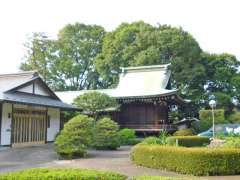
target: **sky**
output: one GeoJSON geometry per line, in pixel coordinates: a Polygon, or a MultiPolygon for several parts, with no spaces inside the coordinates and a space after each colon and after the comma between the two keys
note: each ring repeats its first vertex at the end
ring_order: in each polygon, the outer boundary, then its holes
{"type": "Polygon", "coordinates": [[[55,38],[59,30],[67,24],[78,22],[88,24],[95,24],[103,26],[107,31],[111,31],[123,22],[132,22],[142,20],[153,25],[162,24],[166,24],[182,28],[190,33],[199,43],[202,49],[211,53],[223,53],[225,52],[233,54],[240,60],[240,0],[0,0],[0,74],[7,73],[18,72],[20,64],[23,60],[24,54],[26,53],[23,45],[26,41],[28,36],[33,32],[43,32],[55,38]]]}

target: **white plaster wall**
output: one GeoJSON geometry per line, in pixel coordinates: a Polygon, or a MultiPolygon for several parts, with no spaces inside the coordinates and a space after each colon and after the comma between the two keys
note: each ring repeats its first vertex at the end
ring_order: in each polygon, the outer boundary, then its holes
{"type": "Polygon", "coordinates": [[[60,109],[54,108],[49,108],[48,110],[48,114],[50,117],[50,128],[47,129],[47,141],[53,141],[57,133],[59,132],[60,128],[60,109]]]}
{"type": "Polygon", "coordinates": [[[18,91],[23,92],[29,93],[33,93],[33,84],[31,84],[22,88],[18,89],[18,91]]]}
{"type": "Polygon", "coordinates": [[[1,136],[1,145],[10,145],[11,141],[11,125],[12,109],[12,104],[8,103],[3,103],[2,110],[2,119],[1,136]],[[11,117],[9,119],[8,117],[8,113],[11,113],[11,117]]]}
{"type": "Polygon", "coordinates": [[[35,94],[46,96],[49,96],[49,94],[39,83],[35,83],[35,94]]]}

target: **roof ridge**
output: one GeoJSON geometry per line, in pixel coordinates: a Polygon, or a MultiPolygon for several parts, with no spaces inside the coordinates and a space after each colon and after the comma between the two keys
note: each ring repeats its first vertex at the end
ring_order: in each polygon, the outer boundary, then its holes
{"type": "Polygon", "coordinates": [[[149,70],[156,69],[165,69],[171,64],[159,64],[161,65],[157,65],[143,66],[137,66],[125,67],[121,67],[122,72],[128,71],[131,70],[129,71],[134,70],[147,70],[151,69],[149,70]]]}
{"type": "Polygon", "coordinates": [[[34,70],[30,71],[21,71],[16,73],[12,73],[0,74],[0,78],[5,77],[9,77],[24,76],[29,76],[30,75],[35,76],[39,76],[38,71],[34,70]]]}

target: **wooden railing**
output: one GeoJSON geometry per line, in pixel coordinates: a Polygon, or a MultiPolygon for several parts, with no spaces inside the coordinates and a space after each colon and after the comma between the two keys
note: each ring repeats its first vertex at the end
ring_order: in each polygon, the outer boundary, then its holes
{"type": "Polygon", "coordinates": [[[120,124],[121,129],[122,128],[126,128],[135,129],[137,131],[159,131],[164,129],[168,131],[172,131],[177,130],[177,126],[172,124],[155,124],[157,125],[153,124],[120,124]]]}

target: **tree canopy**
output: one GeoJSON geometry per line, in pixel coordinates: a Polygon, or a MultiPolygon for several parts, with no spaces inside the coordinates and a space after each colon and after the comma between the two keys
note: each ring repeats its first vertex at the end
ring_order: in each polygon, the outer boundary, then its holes
{"type": "Polygon", "coordinates": [[[94,91],[92,92],[84,93],[84,94],[79,96],[75,99],[74,100],[74,104],[76,105],[86,113],[87,113],[94,116],[96,118],[99,112],[107,109],[108,108],[114,108],[118,106],[117,101],[113,98],[110,97],[106,94],[94,91]]]}
{"type": "Polygon", "coordinates": [[[239,62],[234,55],[225,53],[219,54],[211,54],[202,50],[194,37],[190,34],[181,28],[164,25],[153,26],[142,21],[130,23],[123,23],[111,32],[105,32],[103,27],[95,25],[87,25],[78,23],[67,25],[59,31],[58,37],[54,40],[48,37],[43,33],[34,33],[26,44],[27,52],[20,69],[27,70],[36,69],[42,74],[45,81],[55,90],[75,90],[105,88],[113,87],[117,85],[121,67],[133,66],[165,64],[170,63],[169,67],[172,73],[171,80],[171,87],[179,89],[179,94],[184,98],[191,99],[197,110],[203,107],[207,107],[210,98],[215,97],[218,102],[218,106],[225,109],[226,112],[231,112],[233,106],[232,99],[239,99],[240,83],[239,62]]]}
{"type": "Polygon", "coordinates": [[[36,69],[44,76],[46,81],[53,89],[58,90],[77,90],[95,88],[99,87],[99,78],[98,74],[95,70],[93,63],[95,56],[101,52],[102,46],[102,40],[104,36],[105,32],[104,28],[100,26],[94,25],[88,25],[76,23],[72,25],[70,24],[61,29],[56,40],[52,40],[41,33],[34,33],[32,37],[27,44],[27,54],[25,58],[25,62],[19,67],[23,70],[29,70],[36,69]]]}
{"type": "Polygon", "coordinates": [[[161,64],[172,63],[173,77],[176,86],[179,87],[183,81],[189,85],[194,79],[198,79],[198,76],[202,75],[203,67],[199,62],[200,60],[201,49],[196,41],[191,35],[180,28],[174,28],[166,25],[155,27],[141,21],[129,24],[125,23],[121,24],[117,29],[111,32],[107,33],[104,39],[102,51],[97,57],[95,63],[98,71],[103,79],[107,82],[106,86],[118,83],[118,75],[120,72],[120,67],[132,66],[161,64]],[[189,73],[190,71],[196,73],[189,73]]]}

